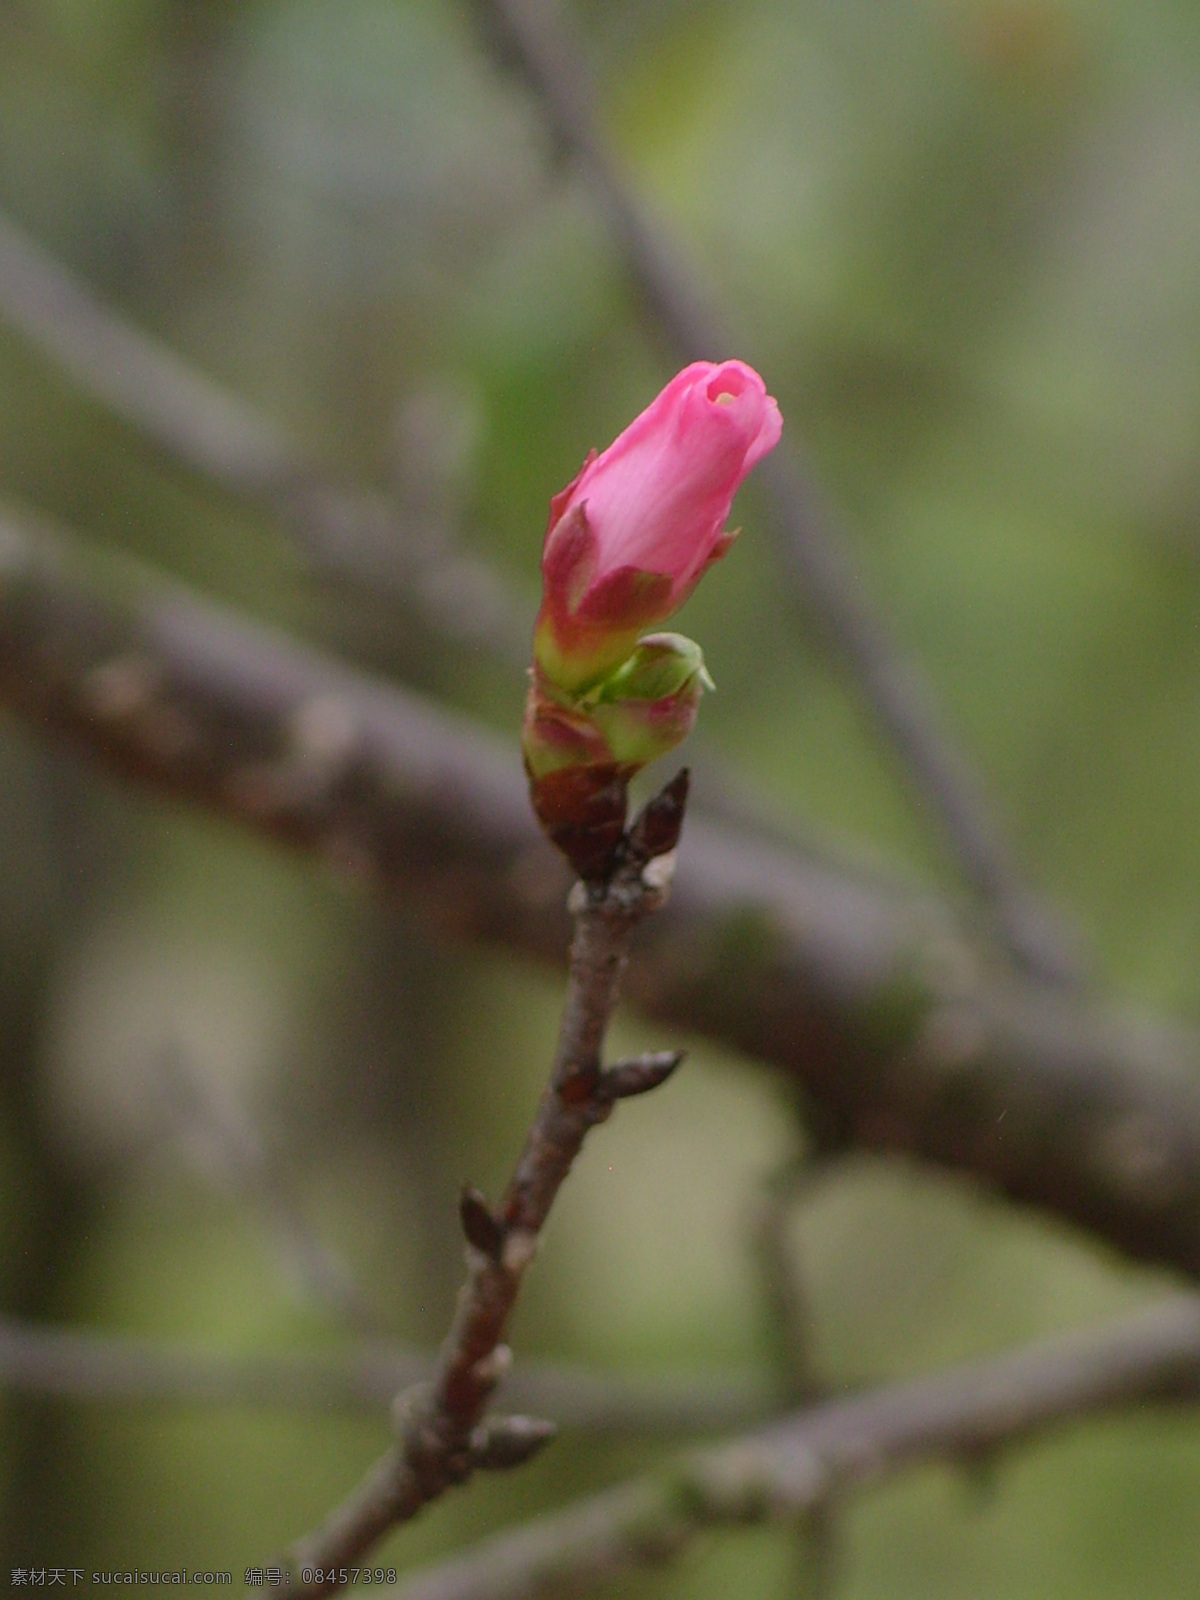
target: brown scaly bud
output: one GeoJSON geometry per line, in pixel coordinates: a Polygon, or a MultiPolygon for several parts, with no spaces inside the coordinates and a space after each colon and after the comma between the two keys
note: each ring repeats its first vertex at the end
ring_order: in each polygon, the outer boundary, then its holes
{"type": "Polygon", "coordinates": [[[622,842],[627,811],[627,789],[632,769],[611,763],[563,767],[529,779],[533,806],[541,826],[585,882],[606,882],[614,869],[622,842]]]}
{"type": "Polygon", "coordinates": [[[683,768],[663,790],[646,804],[629,831],[627,849],[631,858],[645,862],[668,854],[676,848],[682,830],[686,809],[690,778],[689,769],[683,768]]]}
{"type": "Polygon", "coordinates": [[[470,1185],[465,1185],[460,1196],[460,1221],[468,1243],[493,1261],[498,1261],[502,1255],[505,1238],[505,1230],[502,1223],[494,1214],[481,1191],[470,1185]]]}
{"type": "Polygon", "coordinates": [[[518,1415],[490,1418],[474,1430],[469,1441],[474,1465],[484,1470],[504,1470],[522,1465],[539,1452],[556,1437],[558,1430],[554,1422],[518,1415]]]}
{"type": "Polygon", "coordinates": [[[648,1053],[616,1062],[601,1075],[597,1093],[609,1100],[622,1099],[646,1093],[658,1087],[672,1075],[684,1058],[683,1051],[665,1051],[648,1053]]]}

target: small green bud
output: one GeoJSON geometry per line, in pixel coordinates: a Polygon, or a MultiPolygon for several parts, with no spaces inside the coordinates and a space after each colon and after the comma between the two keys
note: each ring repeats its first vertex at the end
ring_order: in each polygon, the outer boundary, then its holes
{"type": "Polygon", "coordinates": [[[672,750],[693,728],[704,689],[713,687],[699,645],[678,634],[664,633],[647,636],[639,643],[630,658],[586,696],[591,722],[600,729],[616,762],[639,768],[672,750]]]}
{"type": "Polygon", "coordinates": [[[640,640],[631,656],[593,691],[600,702],[633,699],[654,701],[677,694],[697,678],[703,688],[715,688],[705,668],[701,648],[693,641],[677,633],[664,632],[648,635],[640,640]]]}

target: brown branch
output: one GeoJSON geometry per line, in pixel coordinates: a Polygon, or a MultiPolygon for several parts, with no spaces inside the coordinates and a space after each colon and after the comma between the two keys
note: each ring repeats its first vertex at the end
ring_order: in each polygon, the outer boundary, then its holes
{"type": "MultiPolygon", "coordinates": [[[[338,479],[272,419],[204,374],[114,309],[0,210],[0,317],[62,368],[83,393],[112,412],[180,468],[277,520],[320,574],[349,581],[355,590],[406,607],[433,638],[486,647],[519,672],[527,668],[533,616],[489,565],[464,553],[444,530],[407,515],[388,497],[338,479]]],[[[754,807],[731,774],[718,775],[709,762],[710,805],[744,827],[767,828],[761,807],[754,807]]]]}
{"type": "MultiPolygon", "coordinates": [[[[948,912],[930,900],[891,892],[692,816],[688,872],[665,912],[646,925],[627,994],[647,1015],[709,1036],[774,1065],[798,1081],[835,1140],[906,1153],[971,1174],[988,1187],[1068,1219],[1130,1254],[1200,1277],[1200,1054],[1195,1034],[994,973],[948,912]]],[[[371,681],[271,631],[172,591],[118,604],[73,577],[13,520],[0,514],[0,699],[38,731],[56,728],[124,778],[189,797],[238,822],[308,849],[411,905],[433,928],[559,963],[570,929],[562,909],[567,874],[531,822],[515,749],[411,696],[371,681]]]]}
{"type": "MultiPolygon", "coordinates": [[[[314,1355],[240,1355],[113,1334],[91,1329],[46,1326],[0,1316],[0,1390],[74,1402],[266,1407],[327,1409],[332,1406],[378,1413],[402,1387],[431,1378],[433,1357],[376,1340],[356,1342],[337,1352],[314,1355]]],[[[745,1424],[769,1413],[767,1388],[755,1378],[722,1373],[641,1380],[602,1375],[584,1368],[540,1362],[524,1364],[506,1383],[506,1398],[514,1408],[551,1414],[562,1428],[607,1436],[698,1432],[745,1424]]]]}
{"type": "Polygon", "coordinates": [[[514,1172],[494,1213],[475,1190],[463,1193],[462,1220],[468,1240],[468,1277],[430,1384],[401,1392],[392,1411],[398,1442],[322,1527],[296,1544],[290,1564],[298,1595],[324,1595],[345,1586],[339,1570],[356,1564],[390,1528],[412,1519],[424,1506],[481,1466],[516,1466],[553,1435],[554,1426],[516,1417],[484,1425],[484,1412],[510,1361],[503,1335],[555,1198],[591,1128],[609,1117],[617,1099],[661,1083],[681,1058],[654,1065],[626,1063],[605,1070],[601,1053],[635,931],[645,917],[662,906],[686,798],[686,774],[681,774],[626,835],[623,856],[606,882],[576,884],[570,899],[575,928],[566,995],[552,1069],[514,1172]],[[646,820],[673,797],[678,817],[669,838],[645,850],[646,820]]]}
{"type": "MultiPolygon", "coordinates": [[[[0,212],[0,316],[63,368],[82,391],[111,410],[179,465],[280,521],[319,571],[346,576],[413,605],[435,634],[485,644],[521,667],[527,658],[528,620],[489,567],[461,552],[438,530],[412,527],[383,495],[345,484],[308,457],[286,431],[104,304],[86,285],[0,212]]],[[[841,552],[847,543],[787,441],[760,469],[799,576],[801,594],[859,678],[869,704],[940,813],[963,868],[1015,954],[1033,970],[1059,977],[1077,965],[1041,909],[1022,890],[972,771],[938,730],[926,685],[889,643],[841,552]]],[[[733,347],[715,314],[620,180],[593,130],[589,88],[552,15],[521,0],[488,0],[480,6],[507,57],[522,67],[558,137],[587,168],[650,309],[686,358],[733,347]]]]}
{"type": "Polygon", "coordinates": [[[671,1466],[550,1515],[403,1582],[396,1600],[551,1600],[585,1594],[614,1577],[671,1560],[708,1527],[795,1521],[864,1485],[885,1481],[915,1463],[939,1459],[969,1463],[1057,1425],[1144,1402],[1195,1401],[1200,1394],[1200,1301],[1187,1296],[1102,1330],[1041,1342],[1006,1356],[820,1405],[715,1449],[684,1456],[671,1466]]]}
{"type": "Polygon", "coordinates": [[[522,668],[527,658],[530,621],[486,564],[455,548],[444,532],[402,517],[387,496],[343,482],[309,455],[287,431],[101,301],[86,284],[0,212],[0,317],[63,368],[79,389],[115,414],[179,466],[278,520],[319,572],[344,577],[413,604],[434,632],[453,640],[486,644],[522,668]]]}
{"type": "MultiPolygon", "coordinates": [[[[931,805],[964,879],[976,893],[1012,957],[1027,971],[1057,981],[1079,981],[1081,960],[1063,928],[1027,890],[975,771],[944,729],[930,686],[915,664],[904,656],[867,598],[865,586],[850,560],[848,532],[819,488],[793,434],[786,437],[757,473],[782,537],[794,594],[851,674],[878,727],[894,746],[926,813],[931,805]]],[[[578,47],[559,8],[544,0],[473,0],[485,34],[500,64],[518,70],[557,145],[572,156],[584,173],[621,248],[630,277],[678,360],[713,359],[744,348],[659,224],[641,204],[621,174],[597,130],[595,96],[578,47]]]]}

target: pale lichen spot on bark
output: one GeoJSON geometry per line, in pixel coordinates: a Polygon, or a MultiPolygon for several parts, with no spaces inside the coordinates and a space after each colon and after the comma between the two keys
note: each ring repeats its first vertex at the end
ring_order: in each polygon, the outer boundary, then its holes
{"type": "Polygon", "coordinates": [[[147,657],[140,655],[122,655],[101,663],[86,674],[82,684],[82,696],[87,706],[98,716],[106,721],[125,720],[143,711],[158,692],[161,679],[156,665],[147,657]]]}
{"type": "Polygon", "coordinates": [[[355,756],[361,746],[362,730],[361,719],[347,698],[334,693],[317,694],[299,704],[290,716],[288,732],[291,751],[300,762],[327,770],[343,767],[355,756]]]}
{"type": "Polygon", "coordinates": [[[919,1038],[919,1047],[922,1055],[932,1064],[940,1069],[953,1070],[965,1068],[978,1058],[986,1048],[988,1036],[984,1018],[976,1008],[965,1005],[948,1005],[937,1008],[928,1018],[919,1038]]]}
{"type": "Polygon", "coordinates": [[[1177,1159],[1170,1129],[1158,1119],[1144,1113],[1133,1111],[1104,1124],[1094,1137],[1092,1148],[1093,1161],[1101,1173],[1114,1179],[1135,1203],[1153,1210],[1172,1203],[1184,1190],[1186,1178],[1177,1159]]]}
{"type": "Polygon", "coordinates": [[[538,1234],[525,1229],[514,1229],[507,1235],[502,1252],[502,1264],[505,1271],[514,1276],[520,1275],[528,1266],[536,1254],[538,1246],[538,1234]]]}

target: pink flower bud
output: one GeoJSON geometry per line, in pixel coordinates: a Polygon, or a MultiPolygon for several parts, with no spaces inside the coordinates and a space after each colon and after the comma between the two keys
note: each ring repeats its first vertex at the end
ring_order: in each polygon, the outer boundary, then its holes
{"type": "Polygon", "coordinates": [[[782,419],[760,376],[741,361],[720,363],[698,362],[682,370],[601,456],[591,455],[576,479],[553,500],[543,555],[544,597],[535,632],[535,661],[549,680],[572,694],[589,687],[628,658],[641,633],[666,621],[683,603],[706,568],[726,552],[736,535],[724,531],[733,497],[749,471],[779,441],[782,419]]]}

